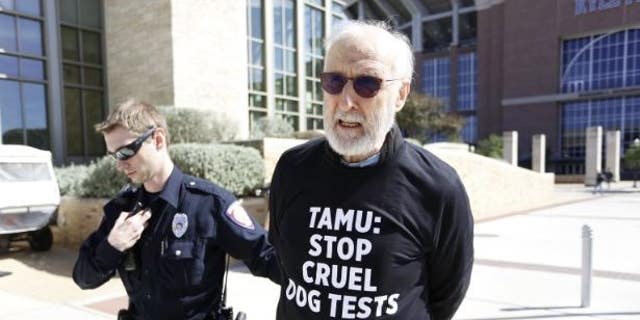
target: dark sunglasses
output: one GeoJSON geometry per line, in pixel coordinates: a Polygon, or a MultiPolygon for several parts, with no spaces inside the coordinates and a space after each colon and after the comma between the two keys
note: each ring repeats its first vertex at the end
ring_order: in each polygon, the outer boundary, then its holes
{"type": "Polygon", "coordinates": [[[362,75],[354,77],[348,77],[340,73],[334,72],[321,73],[320,79],[323,90],[332,95],[336,95],[341,93],[348,80],[352,80],[354,90],[360,97],[367,98],[372,98],[378,93],[382,86],[383,82],[401,80],[399,79],[389,79],[387,80],[372,76],[362,75]]]}
{"type": "Polygon", "coordinates": [[[114,152],[107,152],[117,160],[121,160],[122,161],[127,160],[131,158],[136,155],[139,150],[144,142],[154,133],[156,128],[154,127],[149,129],[140,136],[130,143],[118,149],[114,152]]]}

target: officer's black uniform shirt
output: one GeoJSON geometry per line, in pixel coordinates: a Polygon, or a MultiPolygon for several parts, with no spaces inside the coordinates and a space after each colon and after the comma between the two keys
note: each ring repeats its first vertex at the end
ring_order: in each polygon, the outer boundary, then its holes
{"type": "Polygon", "coordinates": [[[184,174],[175,166],[165,186],[159,194],[146,194],[134,188],[127,189],[105,205],[103,219],[99,227],[83,244],[73,272],[74,281],[83,289],[95,288],[107,281],[118,271],[129,296],[129,308],[138,319],[204,319],[220,301],[222,277],[225,270],[225,252],[244,261],[255,275],[268,276],[273,282],[280,282],[273,248],[268,242],[266,232],[253,218],[247,219],[242,208],[238,206],[233,195],[213,183],[184,174]],[[151,209],[152,215],[142,237],[131,250],[135,253],[136,267],[133,271],[125,270],[123,262],[126,254],[112,247],[106,239],[121,211],[131,211],[136,202],[142,202],[142,206],[151,209]]]}
{"type": "Polygon", "coordinates": [[[281,290],[276,319],[401,319],[450,319],[463,299],[469,283],[473,258],[473,222],[465,190],[455,170],[427,151],[404,140],[395,126],[387,136],[377,164],[365,167],[347,167],[324,139],[315,140],[287,151],[279,161],[272,180],[270,200],[270,239],[275,247],[282,265],[281,290]]]}

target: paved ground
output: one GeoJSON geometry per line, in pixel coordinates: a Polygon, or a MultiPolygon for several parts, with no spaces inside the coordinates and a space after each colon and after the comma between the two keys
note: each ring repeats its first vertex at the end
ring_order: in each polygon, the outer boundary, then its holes
{"type": "MultiPolygon", "coordinates": [[[[637,247],[640,242],[640,194],[627,183],[614,185],[604,196],[592,195],[590,190],[578,185],[559,185],[556,194],[557,199],[573,203],[478,223],[475,232],[476,262],[468,295],[455,318],[461,320],[572,319],[640,319],[640,255],[637,247]],[[594,242],[593,257],[594,273],[590,308],[580,308],[581,227],[586,224],[593,228],[594,242]]],[[[12,253],[0,254],[0,319],[114,319],[114,311],[126,303],[123,289],[117,278],[97,290],[83,291],[76,288],[69,276],[77,253],[67,249],[54,247],[52,251],[45,253],[33,253],[23,244],[17,244],[12,253]]],[[[252,277],[239,267],[230,273],[229,301],[236,309],[245,311],[250,319],[273,319],[279,288],[266,280],[252,277]]]]}

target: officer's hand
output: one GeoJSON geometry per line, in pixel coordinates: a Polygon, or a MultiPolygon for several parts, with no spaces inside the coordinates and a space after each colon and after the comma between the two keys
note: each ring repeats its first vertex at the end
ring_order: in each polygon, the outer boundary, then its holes
{"type": "Polygon", "coordinates": [[[140,239],[142,233],[146,227],[148,219],[152,216],[150,210],[145,211],[141,210],[129,218],[129,212],[122,212],[110,232],[107,240],[111,246],[122,252],[134,246],[136,242],[140,239]]]}

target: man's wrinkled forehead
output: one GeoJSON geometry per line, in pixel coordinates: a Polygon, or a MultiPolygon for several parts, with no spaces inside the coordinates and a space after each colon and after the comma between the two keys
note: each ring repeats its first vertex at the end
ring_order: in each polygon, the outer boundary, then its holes
{"type": "Polygon", "coordinates": [[[393,68],[393,59],[389,52],[375,36],[367,38],[356,34],[347,35],[339,39],[330,47],[326,57],[325,71],[336,71],[331,69],[340,66],[352,66],[356,67],[364,63],[383,70],[381,71],[388,72],[393,68]]]}

